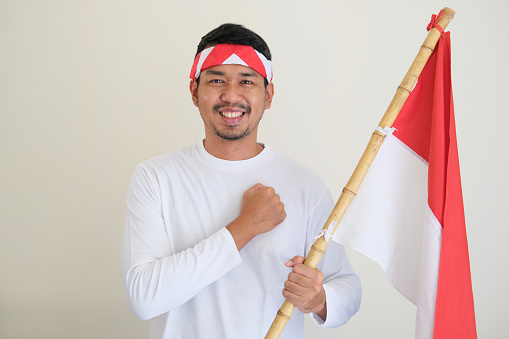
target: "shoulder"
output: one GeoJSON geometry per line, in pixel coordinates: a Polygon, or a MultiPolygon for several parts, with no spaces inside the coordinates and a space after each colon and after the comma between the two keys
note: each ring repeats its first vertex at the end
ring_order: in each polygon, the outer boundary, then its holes
{"type": "Polygon", "coordinates": [[[300,182],[323,189],[328,189],[325,183],[319,175],[313,170],[296,160],[292,159],[274,150],[273,149],[274,155],[272,158],[276,166],[281,167],[287,177],[291,180],[296,182],[300,182]]]}
{"type": "Polygon", "coordinates": [[[142,191],[149,191],[152,196],[159,196],[177,182],[181,181],[191,170],[201,167],[196,165],[197,162],[194,149],[197,147],[194,145],[145,160],[137,165],[132,176],[129,189],[137,192],[142,191]]]}
{"type": "Polygon", "coordinates": [[[149,172],[157,172],[163,170],[165,171],[177,168],[196,161],[196,145],[192,145],[184,148],[161,155],[148,159],[138,164],[137,167],[138,169],[142,169],[149,172]]]}
{"type": "Polygon", "coordinates": [[[132,177],[132,181],[136,181],[145,185],[154,186],[167,186],[170,181],[173,181],[185,175],[194,169],[200,168],[202,167],[196,164],[199,162],[195,153],[196,146],[192,145],[184,148],[148,159],[138,164],[135,168],[132,177]]]}
{"type": "Polygon", "coordinates": [[[279,173],[277,178],[273,178],[273,186],[285,204],[285,210],[288,206],[288,211],[293,211],[294,215],[300,216],[298,219],[307,221],[310,225],[322,227],[325,221],[322,217],[326,219],[333,207],[334,203],[328,187],[323,179],[314,170],[291,158],[278,152],[274,152],[272,159],[273,171],[279,173]]]}
{"type": "Polygon", "coordinates": [[[301,200],[307,206],[313,206],[320,201],[328,201],[332,199],[328,186],[322,178],[313,170],[299,162],[291,158],[276,151],[275,150],[271,160],[271,166],[270,170],[277,174],[277,178],[273,178],[274,187],[277,187],[281,193],[294,200],[301,200]]]}

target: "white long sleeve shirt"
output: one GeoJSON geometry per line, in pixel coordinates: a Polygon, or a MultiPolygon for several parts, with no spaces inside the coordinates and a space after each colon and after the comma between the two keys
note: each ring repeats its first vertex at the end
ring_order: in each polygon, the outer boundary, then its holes
{"type": "MultiPolygon", "coordinates": [[[[283,301],[282,290],[290,270],[283,263],[297,255],[306,255],[332,210],[333,202],[326,186],[317,175],[267,146],[256,157],[242,161],[228,161],[212,157],[200,143],[193,146],[149,160],[137,166],[128,190],[126,216],[122,253],[122,271],[125,294],[130,308],[140,319],[152,319],[150,338],[263,338],[283,301]],[[239,215],[243,193],[257,182],[274,188],[284,204],[287,216],[284,222],[271,231],[257,236],[239,252],[231,235],[225,227],[239,215]]],[[[361,290],[359,277],[352,270],[344,249],[341,245],[331,242],[318,267],[323,273],[327,304],[327,318],[324,323],[316,314],[311,314],[317,324],[327,327],[337,327],[347,322],[360,306],[361,290]]],[[[303,314],[296,309],[280,338],[303,338],[303,314]]]]}

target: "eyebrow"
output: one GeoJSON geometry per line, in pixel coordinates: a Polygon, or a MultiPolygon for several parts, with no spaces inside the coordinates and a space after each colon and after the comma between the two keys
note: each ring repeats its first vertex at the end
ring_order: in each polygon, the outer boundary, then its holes
{"type": "MultiPolygon", "coordinates": [[[[219,76],[225,76],[225,74],[224,72],[215,70],[207,69],[205,72],[208,74],[219,76]]],[[[254,71],[252,72],[242,72],[238,74],[242,77],[254,77],[256,76],[256,72],[254,71]]]]}
{"type": "Polygon", "coordinates": [[[207,69],[206,72],[208,74],[220,76],[224,76],[224,72],[213,70],[207,69]]]}
{"type": "Polygon", "coordinates": [[[243,72],[239,74],[243,77],[254,77],[256,76],[256,72],[252,72],[246,73],[248,72],[243,72]]]}

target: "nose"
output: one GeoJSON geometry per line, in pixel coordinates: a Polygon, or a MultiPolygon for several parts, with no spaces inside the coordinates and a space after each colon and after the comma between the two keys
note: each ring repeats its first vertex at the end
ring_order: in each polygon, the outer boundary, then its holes
{"type": "Polygon", "coordinates": [[[231,83],[228,83],[224,86],[223,91],[221,95],[221,99],[226,102],[233,103],[238,103],[242,101],[242,92],[241,87],[234,83],[229,82],[231,83]]]}

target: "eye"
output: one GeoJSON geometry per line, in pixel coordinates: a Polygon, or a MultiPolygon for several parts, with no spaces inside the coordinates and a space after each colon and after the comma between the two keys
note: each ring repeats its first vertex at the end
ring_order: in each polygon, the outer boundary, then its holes
{"type": "Polygon", "coordinates": [[[209,81],[211,82],[209,83],[220,83],[225,82],[223,80],[219,79],[213,79],[209,81]]]}
{"type": "Polygon", "coordinates": [[[253,82],[249,80],[243,80],[242,79],[241,84],[253,84],[253,82]]]}

